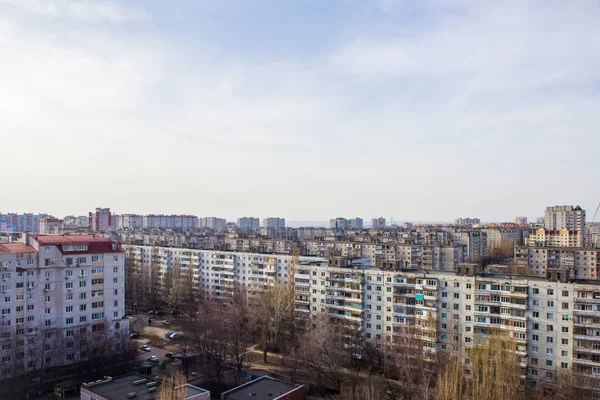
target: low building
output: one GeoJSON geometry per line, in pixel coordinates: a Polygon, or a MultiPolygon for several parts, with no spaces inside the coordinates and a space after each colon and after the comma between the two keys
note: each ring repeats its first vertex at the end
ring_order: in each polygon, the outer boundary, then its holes
{"type": "MultiPolygon", "coordinates": [[[[160,386],[160,382],[137,373],[132,373],[113,378],[109,376],[97,381],[85,383],[81,386],[80,400],[119,400],[131,398],[138,400],[152,400],[156,399],[160,386]]],[[[190,384],[185,385],[186,400],[210,400],[210,391],[195,386],[190,384]]]]}
{"type": "Polygon", "coordinates": [[[239,400],[251,398],[254,400],[301,400],[305,399],[305,386],[284,381],[272,378],[268,376],[264,376],[225,392],[221,394],[221,400],[239,400]]]}

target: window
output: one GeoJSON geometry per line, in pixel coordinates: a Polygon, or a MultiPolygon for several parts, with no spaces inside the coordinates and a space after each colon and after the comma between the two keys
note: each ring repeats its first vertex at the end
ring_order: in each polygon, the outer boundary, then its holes
{"type": "Polygon", "coordinates": [[[547,307],[554,307],[554,302],[552,301],[547,301],[547,307]]]}
{"type": "Polygon", "coordinates": [[[87,286],[87,282],[85,281],[79,281],[79,287],[82,288],[87,286]]]}
{"type": "Polygon", "coordinates": [[[564,338],[562,339],[561,340],[562,345],[567,345],[569,344],[569,340],[564,338]]]}
{"type": "Polygon", "coordinates": [[[549,343],[553,343],[554,341],[553,342],[553,337],[549,336],[547,337],[546,338],[546,342],[549,343]]]}
{"type": "Polygon", "coordinates": [[[562,291],[562,296],[564,297],[568,297],[569,295],[569,291],[565,290],[562,291]]]}
{"type": "Polygon", "coordinates": [[[563,326],[561,329],[562,333],[568,333],[569,329],[568,327],[563,326]]]}
{"type": "Polygon", "coordinates": [[[554,290],[552,289],[547,289],[547,295],[552,296],[550,295],[554,295],[554,290]]]}
{"type": "Polygon", "coordinates": [[[66,324],[68,325],[73,324],[74,320],[71,316],[70,318],[66,318],[66,324]]]}

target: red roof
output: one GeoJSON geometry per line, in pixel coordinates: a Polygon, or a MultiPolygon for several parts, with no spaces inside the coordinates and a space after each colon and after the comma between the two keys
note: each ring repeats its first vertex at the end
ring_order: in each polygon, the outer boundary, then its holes
{"type": "Polygon", "coordinates": [[[23,243],[19,242],[13,242],[9,243],[0,243],[0,253],[35,253],[35,250],[31,247],[23,243]]]}
{"type": "Polygon", "coordinates": [[[40,246],[53,245],[57,246],[63,254],[67,255],[71,254],[75,255],[80,254],[120,253],[124,252],[119,242],[104,237],[93,235],[86,235],[66,234],[64,235],[41,235],[33,236],[40,246]],[[67,245],[87,245],[88,249],[84,251],[64,251],[62,247],[67,245]],[[117,248],[113,249],[112,244],[117,244],[117,248]]]}

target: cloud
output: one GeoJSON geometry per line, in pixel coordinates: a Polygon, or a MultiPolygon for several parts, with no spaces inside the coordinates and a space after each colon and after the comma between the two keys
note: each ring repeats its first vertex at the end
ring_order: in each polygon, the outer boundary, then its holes
{"type": "Polygon", "coordinates": [[[44,15],[50,17],[68,18],[77,20],[92,21],[97,20],[115,22],[126,22],[147,19],[150,15],[143,10],[126,6],[117,2],[106,0],[80,0],[76,1],[72,0],[0,0],[0,6],[4,5],[30,13],[44,15]]]}
{"type": "MultiPolygon", "coordinates": [[[[120,212],[188,212],[202,215],[281,214],[293,219],[325,219],[333,215],[394,215],[397,219],[449,220],[458,215],[478,215],[484,219],[511,219],[513,214],[539,213],[556,198],[555,179],[568,179],[575,186],[585,186],[599,172],[593,149],[599,144],[596,136],[600,50],[596,21],[600,13],[593,2],[566,5],[562,2],[397,2],[388,0],[338,3],[329,24],[314,32],[307,23],[301,39],[279,30],[311,19],[306,9],[300,19],[293,7],[277,9],[278,24],[266,24],[268,1],[246,9],[243,16],[262,43],[248,43],[248,32],[239,28],[227,2],[212,2],[209,12],[198,12],[191,1],[160,8],[154,3],[139,3],[147,8],[133,8],[128,2],[22,1],[0,0],[0,47],[6,56],[0,66],[0,131],[3,147],[20,149],[3,155],[6,165],[18,165],[26,157],[27,165],[12,172],[6,182],[20,188],[20,194],[6,200],[9,208],[74,214],[105,203],[120,212]],[[57,182],[77,182],[78,197],[64,196],[57,182]],[[21,184],[38,171],[54,178],[31,185],[21,184]],[[310,43],[318,44],[319,52],[311,51],[310,43]],[[559,164],[556,173],[544,173],[559,164]]],[[[583,194],[573,190],[573,203],[595,202],[587,197],[600,194],[588,188],[583,194]]]]}

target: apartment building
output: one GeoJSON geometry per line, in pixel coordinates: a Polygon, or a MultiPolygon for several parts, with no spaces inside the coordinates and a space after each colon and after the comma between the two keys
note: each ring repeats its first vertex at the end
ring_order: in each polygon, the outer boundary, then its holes
{"type": "Polygon", "coordinates": [[[338,217],[336,218],[330,219],[330,228],[333,229],[339,230],[344,229],[350,229],[352,225],[350,220],[342,217],[338,217]]]}
{"type": "Polygon", "coordinates": [[[285,218],[275,217],[269,217],[263,219],[263,228],[269,229],[270,228],[277,229],[281,229],[285,228],[285,218]]]}
{"type": "Polygon", "coordinates": [[[451,352],[460,359],[465,358],[470,348],[483,343],[495,332],[503,333],[514,339],[514,350],[520,359],[521,374],[530,387],[551,387],[561,374],[571,371],[591,393],[600,389],[600,285],[583,282],[561,282],[532,277],[502,275],[468,276],[448,272],[416,271],[389,271],[379,268],[351,265],[341,267],[315,261],[299,264],[295,276],[295,309],[300,320],[326,313],[333,321],[359,327],[364,333],[365,340],[384,352],[389,351],[389,345],[402,338],[411,337],[420,343],[425,356],[433,361],[436,352],[451,352]]]}
{"type": "Polygon", "coordinates": [[[487,233],[477,230],[470,230],[468,231],[458,231],[453,233],[453,240],[455,244],[461,244],[466,246],[467,260],[476,261],[484,258],[488,254],[487,233]]]}
{"type": "Polygon", "coordinates": [[[453,221],[455,225],[464,226],[468,226],[479,225],[481,222],[479,218],[457,218],[453,221]]]}
{"type": "Polygon", "coordinates": [[[382,217],[377,217],[379,218],[373,218],[371,221],[371,223],[372,229],[378,230],[376,229],[382,229],[386,228],[386,219],[382,217]]]}
{"type": "Polygon", "coordinates": [[[517,266],[529,269],[530,272],[536,275],[544,277],[549,273],[553,271],[564,274],[570,279],[598,279],[600,263],[600,249],[596,249],[580,247],[556,247],[534,246],[515,246],[515,259],[517,266]]]}
{"type": "Polygon", "coordinates": [[[105,233],[113,232],[117,230],[116,222],[109,208],[96,208],[95,212],[89,212],[89,227],[92,232],[96,232],[105,233]]]}
{"type": "Polygon", "coordinates": [[[227,227],[227,222],[226,220],[222,218],[212,217],[203,217],[205,218],[201,218],[199,224],[200,224],[200,228],[208,228],[216,232],[226,231],[227,227]]]}
{"type": "MultiPolygon", "coordinates": [[[[116,216],[117,224],[117,230],[133,230],[140,229],[144,227],[143,221],[143,217],[141,215],[131,214],[123,214],[116,216]]],[[[148,223],[148,220],[145,222],[148,223]]]]}
{"type": "Polygon", "coordinates": [[[50,217],[46,217],[41,219],[40,220],[39,233],[44,234],[51,234],[58,229],[62,228],[64,225],[64,220],[56,218],[50,217]]]}
{"type": "Polygon", "coordinates": [[[259,218],[249,217],[242,217],[237,219],[237,226],[239,230],[243,233],[252,233],[257,232],[260,228],[260,222],[259,218]]]}
{"type": "Polygon", "coordinates": [[[47,214],[38,214],[26,213],[22,214],[12,213],[8,213],[4,214],[0,213],[0,222],[3,221],[3,225],[5,225],[5,230],[11,232],[20,232],[39,233],[40,220],[48,216],[47,214]]]}
{"type": "MultiPolygon", "coordinates": [[[[165,276],[177,262],[183,273],[187,273],[191,267],[193,271],[194,281],[199,296],[209,300],[222,301],[228,301],[232,299],[235,287],[245,287],[250,295],[258,294],[276,283],[288,282],[289,270],[293,256],[289,255],[263,254],[259,253],[203,250],[131,245],[124,245],[127,255],[132,261],[133,266],[148,273],[152,262],[158,263],[161,276],[165,276]]],[[[299,257],[301,261],[315,260],[315,257],[299,257]]]]}
{"type": "MultiPolygon", "coordinates": [[[[148,215],[142,216],[141,227],[147,229],[163,229],[182,230],[186,231],[199,228],[200,223],[198,217],[191,215],[173,215],[152,214],[148,215]]],[[[140,222],[135,218],[130,223],[138,224],[140,222]]]]}
{"type": "Polygon", "coordinates": [[[560,230],[583,231],[585,230],[586,212],[579,206],[564,205],[566,206],[554,206],[546,208],[544,220],[545,228],[549,230],[560,230]]]}
{"type": "Polygon", "coordinates": [[[561,230],[556,230],[539,229],[535,230],[529,230],[529,233],[525,243],[528,245],[539,246],[562,247],[580,247],[584,246],[584,231],[574,231],[565,229],[561,230]]]}
{"type": "Polygon", "coordinates": [[[88,340],[94,340],[95,335],[107,333],[127,335],[128,331],[128,320],[124,318],[124,252],[119,244],[111,240],[90,235],[66,235],[54,236],[25,234],[21,242],[0,244],[1,298],[0,377],[7,377],[37,369],[42,366],[47,367],[84,360],[90,355],[78,346],[74,346],[72,338],[90,335],[88,340]]]}
{"type": "Polygon", "coordinates": [[[516,217],[514,223],[520,226],[527,225],[528,223],[528,221],[527,217],[516,217]]]}

